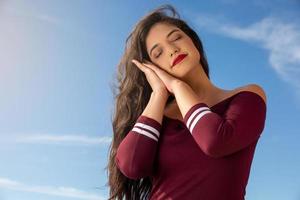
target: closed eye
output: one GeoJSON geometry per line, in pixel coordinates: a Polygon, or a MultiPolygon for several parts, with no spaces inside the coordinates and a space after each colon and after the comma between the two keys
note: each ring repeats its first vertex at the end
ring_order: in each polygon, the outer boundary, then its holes
{"type": "MultiPolygon", "coordinates": [[[[155,58],[156,59],[162,54],[162,50],[155,58]]],[[[173,41],[175,41],[181,38],[181,36],[179,36],[173,41]]]]}
{"type": "Polygon", "coordinates": [[[155,58],[157,59],[162,53],[162,50],[155,58]]]}

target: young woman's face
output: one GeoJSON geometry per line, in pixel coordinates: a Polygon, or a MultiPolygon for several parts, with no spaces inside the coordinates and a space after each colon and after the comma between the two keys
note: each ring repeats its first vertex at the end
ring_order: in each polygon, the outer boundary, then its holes
{"type": "Polygon", "coordinates": [[[182,30],[175,26],[164,23],[156,23],[150,30],[146,38],[146,44],[147,52],[151,60],[150,61],[171,74],[181,76],[186,72],[191,70],[194,67],[199,67],[200,55],[198,50],[195,46],[191,38],[182,31],[182,30]],[[173,66],[173,62],[176,57],[181,54],[187,54],[187,56],[180,62],[173,66]]]}

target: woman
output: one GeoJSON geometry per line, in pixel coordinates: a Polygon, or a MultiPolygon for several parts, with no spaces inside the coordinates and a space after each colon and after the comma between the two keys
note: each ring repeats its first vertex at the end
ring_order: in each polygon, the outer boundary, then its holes
{"type": "Polygon", "coordinates": [[[165,199],[196,200],[200,199],[211,200],[240,200],[244,198],[251,165],[256,145],[264,127],[266,115],[266,97],[262,88],[256,84],[251,84],[228,90],[217,87],[209,80],[209,69],[201,41],[197,35],[179,16],[175,9],[169,5],[164,5],[145,16],[137,25],[127,40],[127,44],[124,55],[119,65],[119,93],[116,98],[116,107],[113,125],[114,134],[110,152],[108,167],[109,175],[110,199],[165,199]],[[166,15],[168,10],[172,11],[172,16],[166,15]]]}

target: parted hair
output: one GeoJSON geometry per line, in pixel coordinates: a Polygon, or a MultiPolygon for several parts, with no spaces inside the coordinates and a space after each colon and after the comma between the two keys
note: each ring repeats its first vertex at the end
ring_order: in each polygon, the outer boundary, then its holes
{"type": "MultiPolygon", "coordinates": [[[[185,21],[181,19],[178,13],[173,6],[169,4],[165,4],[155,9],[142,18],[135,26],[133,30],[126,39],[125,50],[123,55],[117,67],[117,86],[113,89],[114,99],[115,100],[114,111],[112,118],[112,124],[113,134],[112,141],[109,148],[108,163],[106,167],[108,176],[109,200],[144,200],[149,199],[149,195],[152,187],[152,181],[151,177],[145,177],[138,179],[130,179],[123,174],[116,165],[115,160],[118,147],[122,141],[133,127],[137,119],[145,108],[150,98],[152,91],[151,87],[142,71],[137,68],[130,60],[135,59],[141,61],[150,60],[146,47],[146,38],[149,31],[154,24],[161,22],[173,25],[179,28],[189,36],[198,50],[201,56],[200,61],[202,67],[208,78],[209,78],[209,67],[201,40],[195,31],[187,25],[185,21]],[[167,15],[169,10],[172,15],[167,15]]],[[[167,101],[167,104],[174,100],[174,96],[170,95],[167,101]]]]}

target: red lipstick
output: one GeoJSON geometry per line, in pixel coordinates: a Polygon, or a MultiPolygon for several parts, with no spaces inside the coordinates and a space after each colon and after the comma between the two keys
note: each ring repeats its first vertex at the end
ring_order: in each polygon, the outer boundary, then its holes
{"type": "Polygon", "coordinates": [[[179,55],[175,58],[173,62],[172,67],[183,60],[187,55],[188,54],[181,54],[179,55]]]}

